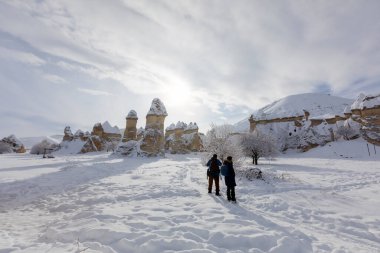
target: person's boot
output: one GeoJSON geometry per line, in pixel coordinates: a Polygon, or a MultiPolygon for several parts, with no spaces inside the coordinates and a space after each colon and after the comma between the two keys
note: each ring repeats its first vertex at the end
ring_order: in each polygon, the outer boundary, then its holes
{"type": "Polygon", "coordinates": [[[229,190],[228,189],[226,193],[227,197],[227,200],[230,201],[231,201],[231,198],[229,190]]]}
{"type": "Polygon", "coordinates": [[[216,196],[220,196],[219,191],[216,191],[216,196]]]}

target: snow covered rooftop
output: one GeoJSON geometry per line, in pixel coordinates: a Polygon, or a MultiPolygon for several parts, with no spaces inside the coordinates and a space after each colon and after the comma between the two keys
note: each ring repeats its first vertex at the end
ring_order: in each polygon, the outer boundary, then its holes
{"type": "Polygon", "coordinates": [[[166,116],[168,115],[165,107],[161,100],[158,98],[154,98],[156,99],[153,99],[150,109],[147,114],[148,115],[155,115],[166,116]]]}

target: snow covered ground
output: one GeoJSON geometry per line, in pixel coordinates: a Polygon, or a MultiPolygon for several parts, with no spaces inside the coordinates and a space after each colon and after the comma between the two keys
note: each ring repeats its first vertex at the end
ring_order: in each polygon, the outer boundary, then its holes
{"type": "MultiPolygon", "coordinates": [[[[289,253],[306,252],[380,252],[380,149],[376,150],[370,145],[370,157],[364,140],[332,143],[303,154],[296,153],[283,156],[271,161],[267,160],[259,161],[266,180],[246,180],[240,172],[237,177],[237,204],[229,203],[224,196],[219,197],[207,193],[207,187],[205,167],[200,164],[200,155],[167,155],[165,159],[151,158],[124,158],[105,153],[64,156],[57,155],[55,159],[47,159],[27,154],[9,154],[0,156],[0,252],[255,252],[289,253]]],[[[226,187],[222,184],[223,194],[226,187]]],[[[244,168],[250,166],[248,161],[244,168]]]]}

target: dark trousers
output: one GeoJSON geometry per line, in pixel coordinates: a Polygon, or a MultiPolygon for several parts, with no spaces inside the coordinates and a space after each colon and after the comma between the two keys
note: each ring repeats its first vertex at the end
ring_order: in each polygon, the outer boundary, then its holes
{"type": "Polygon", "coordinates": [[[212,189],[213,181],[215,181],[215,183],[216,193],[219,194],[219,176],[213,177],[215,176],[209,176],[208,178],[209,182],[208,180],[209,183],[208,188],[208,192],[211,193],[212,189]]]}
{"type": "Polygon", "coordinates": [[[236,201],[235,194],[235,186],[227,186],[227,199],[229,200],[236,201]]]}

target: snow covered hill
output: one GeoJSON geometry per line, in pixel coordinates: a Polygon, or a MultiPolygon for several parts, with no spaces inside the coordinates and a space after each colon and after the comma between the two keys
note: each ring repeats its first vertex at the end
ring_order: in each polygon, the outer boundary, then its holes
{"type": "MultiPolygon", "coordinates": [[[[309,112],[311,118],[316,117],[326,117],[338,115],[343,115],[345,107],[350,106],[355,100],[325,94],[315,93],[306,93],[304,94],[291,95],[276,101],[260,109],[252,114],[256,120],[268,120],[278,118],[282,118],[300,116],[304,116],[304,110],[309,112]]],[[[249,126],[248,117],[234,125],[237,132],[245,132],[249,131],[249,126]]]]}
{"type": "Polygon", "coordinates": [[[291,117],[304,115],[304,109],[310,113],[310,117],[325,117],[339,115],[343,115],[345,107],[349,106],[355,101],[352,99],[348,99],[329,95],[325,94],[313,93],[307,93],[305,94],[300,94],[288,96],[284,98],[274,102],[258,110],[254,117],[258,120],[265,120],[269,119],[291,117]]]}
{"type": "MultiPolygon", "coordinates": [[[[378,197],[380,190],[380,151],[369,145],[370,155],[365,141],[358,139],[354,141],[341,141],[328,144],[306,153],[289,154],[270,161],[263,161],[259,167],[263,172],[265,181],[258,180],[250,181],[243,177],[244,169],[252,167],[248,162],[237,170],[237,204],[229,203],[224,196],[219,197],[207,193],[207,182],[205,170],[198,155],[169,155],[165,158],[125,158],[102,152],[87,154],[64,156],[57,155],[55,159],[46,159],[28,154],[8,154],[0,156],[0,252],[194,252],[313,253],[374,253],[380,250],[380,201],[378,197]]],[[[221,184],[223,194],[226,187],[221,184]]]]}

